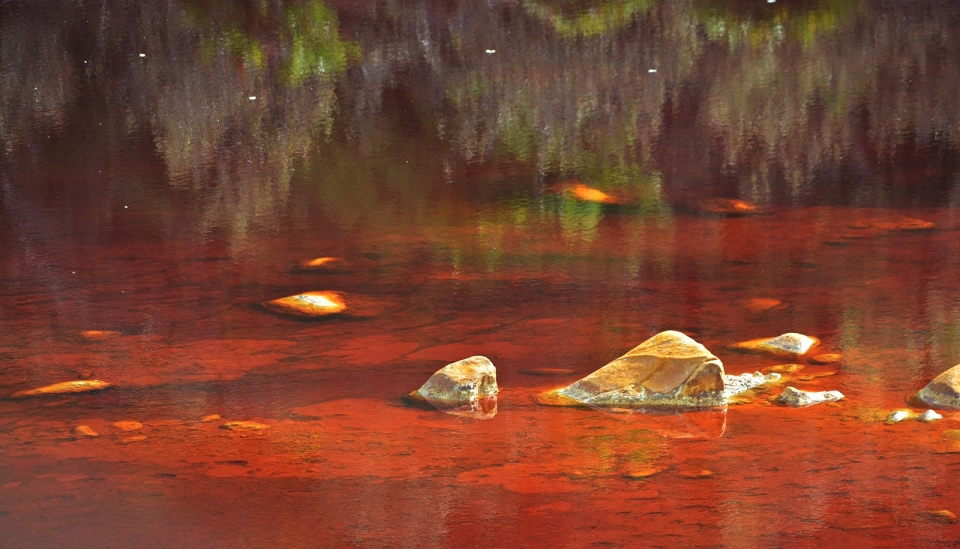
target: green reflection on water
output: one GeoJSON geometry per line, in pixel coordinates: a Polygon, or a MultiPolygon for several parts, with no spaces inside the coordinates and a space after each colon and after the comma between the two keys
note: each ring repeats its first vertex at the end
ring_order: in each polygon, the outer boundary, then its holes
{"type": "Polygon", "coordinates": [[[592,2],[571,2],[547,3],[528,0],[523,3],[524,9],[539,19],[549,22],[557,34],[565,38],[591,37],[618,31],[632,22],[635,16],[647,12],[656,4],[656,0],[639,0],[592,2]]]}

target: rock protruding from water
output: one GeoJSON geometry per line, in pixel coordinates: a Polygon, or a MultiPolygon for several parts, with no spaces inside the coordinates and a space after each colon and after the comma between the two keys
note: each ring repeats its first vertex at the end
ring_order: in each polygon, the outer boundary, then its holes
{"type": "Polygon", "coordinates": [[[110,387],[110,383],[99,380],[77,380],[54,384],[30,390],[20,391],[11,395],[11,398],[20,398],[58,394],[70,394],[87,392],[101,390],[110,387]]]}
{"type": "Polygon", "coordinates": [[[496,415],[496,397],[499,391],[496,376],[496,368],[489,359],[483,356],[474,356],[449,364],[436,372],[416,391],[407,396],[408,400],[424,400],[440,410],[451,414],[472,417],[479,419],[488,419],[496,415]]]}
{"type": "Polygon", "coordinates": [[[960,363],[942,373],[935,378],[925,387],[919,391],[916,395],[920,400],[930,405],[947,408],[960,408],[960,363]]]}
{"type": "Polygon", "coordinates": [[[348,310],[342,293],[330,291],[311,291],[266,302],[265,307],[276,312],[297,316],[311,318],[322,317],[340,313],[348,310]]]}
{"type": "Polygon", "coordinates": [[[797,333],[786,333],[776,337],[756,339],[738,343],[731,346],[732,350],[747,352],[763,353],[781,357],[792,358],[804,355],[811,349],[819,345],[820,340],[816,338],[797,333]]]}
{"type": "Polygon", "coordinates": [[[724,375],[724,395],[726,399],[749,392],[763,385],[779,381],[782,377],[780,373],[772,373],[764,374],[760,372],[746,373],[739,375],[724,375]]]}
{"type": "Polygon", "coordinates": [[[568,386],[539,395],[537,401],[545,405],[659,409],[712,408],[725,405],[723,364],[700,343],[679,332],[665,331],[653,337],[591,374],[568,386]]]}
{"type": "Polygon", "coordinates": [[[843,399],[844,395],[838,391],[826,391],[814,392],[799,390],[789,385],[776,400],[780,403],[790,407],[805,407],[821,403],[838,401],[843,399]]]}

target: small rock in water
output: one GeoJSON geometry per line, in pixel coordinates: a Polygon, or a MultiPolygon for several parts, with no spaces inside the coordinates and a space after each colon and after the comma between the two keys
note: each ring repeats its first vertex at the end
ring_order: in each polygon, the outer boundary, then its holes
{"type": "Polygon", "coordinates": [[[592,373],[568,386],[538,395],[535,399],[539,404],[561,406],[591,406],[605,408],[676,409],[693,408],[713,408],[725,405],[723,364],[700,343],[682,333],[673,331],[666,331],[658,334],[592,373]]]}
{"type": "Polygon", "coordinates": [[[251,421],[233,421],[221,425],[220,428],[223,429],[238,431],[249,430],[257,431],[270,428],[269,425],[251,421]]]}
{"type": "Polygon", "coordinates": [[[933,510],[920,513],[920,516],[935,522],[952,524],[956,522],[957,519],[956,514],[946,509],[942,509],[938,510],[933,510]]]}
{"type": "Polygon", "coordinates": [[[651,468],[645,468],[633,469],[623,474],[624,478],[632,479],[637,480],[651,477],[661,472],[662,469],[649,467],[651,468]]]}
{"type": "Polygon", "coordinates": [[[765,353],[785,357],[794,358],[805,354],[820,343],[820,339],[796,333],[786,333],[776,337],[755,339],[735,344],[729,348],[738,351],[765,353]]]}
{"type": "Polygon", "coordinates": [[[109,383],[98,380],[79,380],[59,383],[31,390],[17,392],[11,395],[12,398],[18,398],[56,394],[66,394],[79,393],[100,390],[111,386],[109,383]]]}
{"type": "Polygon", "coordinates": [[[679,473],[680,477],[688,479],[697,479],[708,478],[713,476],[713,472],[708,470],[704,469],[700,470],[683,471],[679,473]]]}
{"type": "Polygon", "coordinates": [[[201,418],[201,421],[206,422],[214,421],[219,420],[221,419],[221,415],[217,414],[210,414],[212,415],[208,415],[201,418]]]}
{"type": "Polygon", "coordinates": [[[780,365],[776,365],[765,368],[768,372],[785,373],[795,373],[805,368],[805,366],[798,364],[782,364],[780,365]]]}
{"type": "Polygon", "coordinates": [[[278,312],[298,316],[316,318],[341,313],[347,310],[347,306],[340,292],[326,291],[311,291],[270,301],[263,304],[266,308],[278,312]]]}
{"type": "Polygon", "coordinates": [[[838,391],[830,391],[812,392],[800,390],[788,385],[780,396],[776,398],[776,401],[790,407],[805,407],[821,403],[838,401],[843,399],[844,395],[838,391]]]}
{"type": "Polygon", "coordinates": [[[783,303],[779,300],[770,298],[754,298],[744,301],[743,304],[744,308],[750,312],[755,313],[759,313],[778,307],[783,303]]]}
{"type": "Polygon", "coordinates": [[[320,257],[313,259],[304,261],[299,264],[299,268],[305,270],[326,270],[335,269],[341,267],[343,262],[342,258],[334,257],[320,257]]]}
{"type": "Polygon", "coordinates": [[[566,190],[574,197],[579,200],[587,202],[591,202],[614,205],[619,204],[624,204],[624,200],[594,188],[589,187],[579,182],[566,185],[566,190]]]}
{"type": "Polygon", "coordinates": [[[701,212],[716,215],[732,217],[746,216],[758,213],[758,208],[754,204],[738,199],[717,198],[704,201],[697,204],[697,210],[701,212]]]}
{"type": "Polygon", "coordinates": [[[111,424],[115,427],[124,431],[134,431],[142,428],[143,424],[139,422],[133,421],[118,421],[111,424]]]}
{"type": "Polygon", "coordinates": [[[138,435],[138,436],[127,437],[121,440],[120,442],[124,444],[128,444],[146,440],[147,437],[142,435],[138,435]]]}
{"type": "Polygon", "coordinates": [[[813,364],[823,365],[836,363],[840,361],[842,357],[842,354],[832,353],[828,353],[812,356],[814,357],[809,358],[809,362],[813,364]]]}
{"type": "Polygon", "coordinates": [[[926,386],[917,393],[916,397],[928,404],[941,407],[952,408],[960,408],[960,363],[947,370],[936,377],[926,386]]]}
{"type": "Polygon", "coordinates": [[[87,425],[80,425],[72,429],[72,434],[78,437],[84,437],[89,438],[98,437],[99,433],[87,425]]]}
{"type": "Polygon", "coordinates": [[[905,410],[898,410],[891,413],[888,417],[885,423],[890,424],[898,423],[906,419],[910,416],[910,412],[905,410]]]}
{"type": "Polygon", "coordinates": [[[496,368],[488,358],[481,356],[473,356],[447,365],[433,374],[421,388],[407,396],[407,400],[418,401],[424,400],[439,410],[459,415],[481,419],[489,419],[496,415],[496,397],[499,391],[496,378],[496,368]]]}
{"type": "Polygon", "coordinates": [[[92,342],[96,342],[101,341],[122,335],[121,332],[105,330],[84,330],[79,333],[80,338],[85,341],[92,342]]]}
{"type": "Polygon", "coordinates": [[[724,396],[728,399],[740,394],[745,393],[753,389],[766,384],[775,382],[781,379],[780,373],[772,373],[765,375],[759,372],[753,373],[745,373],[738,376],[728,375],[724,375],[724,396]]]}
{"type": "Polygon", "coordinates": [[[930,409],[928,409],[920,415],[919,419],[924,422],[930,422],[938,420],[943,418],[943,416],[935,411],[930,409]]]}

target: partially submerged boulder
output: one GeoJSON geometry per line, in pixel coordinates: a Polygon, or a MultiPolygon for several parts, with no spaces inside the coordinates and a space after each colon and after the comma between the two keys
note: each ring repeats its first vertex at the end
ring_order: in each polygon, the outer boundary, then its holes
{"type": "Polygon", "coordinates": [[[421,388],[406,396],[407,401],[425,401],[441,411],[483,419],[492,418],[496,413],[496,397],[499,391],[496,378],[496,368],[489,359],[483,356],[473,356],[468,358],[449,364],[433,374],[421,388]]]}
{"type": "Polygon", "coordinates": [[[788,385],[780,396],[776,398],[776,401],[790,407],[805,407],[826,402],[835,402],[843,399],[844,395],[838,391],[827,391],[813,392],[800,390],[788,385]]]}
{"type": "Polygon", "coordinates": [[[725,405],[723,365],[720,360],[699,343],[679,332],[665,331],[651,338],[598,370],[570,385],[539,395],[536,399],[540,404],[562,406],[631,407],[653,409],[713,408],[725,405]]]}
{"type": "Polygon", "coordinates": [[[776,337],[761,338],[738,343],[730,346],[731,350],[746,352],[764,353],[787,358],[793,358],[804,355],[811,349],[819,345],[820,339],[797,333],[786,333],[776,337]]]}
{"type": "Polygon", "coordinates": [[[958,364],[940,374],[916,394],[916,398],[929,405],[946,408],[960,408],[960,364],[958,364]]]}

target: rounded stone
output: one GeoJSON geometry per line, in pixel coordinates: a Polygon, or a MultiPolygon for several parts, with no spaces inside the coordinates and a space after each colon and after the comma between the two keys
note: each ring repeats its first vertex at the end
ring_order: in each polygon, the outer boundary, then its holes
{"type": "Polygon", "coordinates": [[[929,405],[945,408],[960,408],[960,363],[940,374],[915,395],[918,399],[929,405]]]}
{"type": "Polygon", "coordinates": [[[416,393],[432,404],[439,405],[461,405],[477,403],[480,399],[495,397],[499,391],[496,378],[496,368],[488,358],[481,356],[473,356],[447,365],[433,374],[416,393]]]}
{"type": "Polygon", "coordinates": [[[91,438],[98,437],[99,433],[87,425],[80,425],[72,428],[72,434],[78,437],[91,438]]]}

